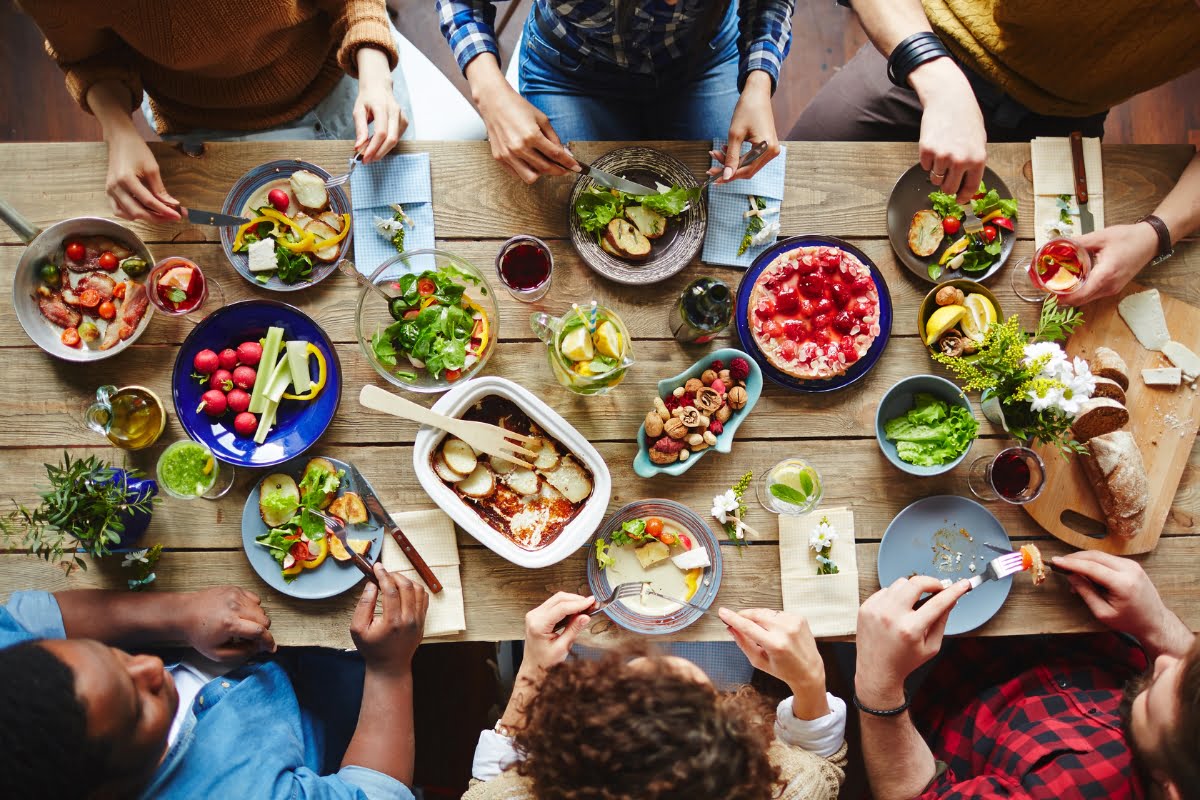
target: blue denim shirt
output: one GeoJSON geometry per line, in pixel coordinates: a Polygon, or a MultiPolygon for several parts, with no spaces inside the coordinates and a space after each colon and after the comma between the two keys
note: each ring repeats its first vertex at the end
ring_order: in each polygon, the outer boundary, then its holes
{"type": "MultiPolygon", "coordinates": [[[[170,747],[142,797],[159,799],[208,797],[343,800],[415,800],[408,788],[394,778],[364,767],[347,766],[334,775],[318,775],[323,747],[311,721],[301,710],[288,674],[274,662],[246,665],[205,685],[192,704],[175,743],[170,747]]],[[[31,639],[66,638],[62,617],[55,597],[47,592],[16,592],[0,610],[0,649],[31,639]]]]}

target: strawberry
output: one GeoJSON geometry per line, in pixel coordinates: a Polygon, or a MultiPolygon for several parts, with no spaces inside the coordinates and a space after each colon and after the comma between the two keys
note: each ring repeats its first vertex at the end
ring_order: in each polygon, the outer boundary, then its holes
{"type": "Polygon", "coordinates": [[[776,296],[776,306],[779,312],[785,314],[793,314],[799,309],[799,298],[794,288],[788,287],[783,287],[778,292],[776,296]]]}

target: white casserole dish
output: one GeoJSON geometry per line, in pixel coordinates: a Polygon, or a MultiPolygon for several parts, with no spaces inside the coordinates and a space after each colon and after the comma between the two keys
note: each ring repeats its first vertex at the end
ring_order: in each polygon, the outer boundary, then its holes
{"type": "Polygon", "coordinates": [[[611,477],[606,464],[598,452],[582,435],[546,404],[520,385],[500,377],[486,376],[468,380],[445,393],[432,407],[433,411],[458,418],[477,401],[491,395],[507,398],[520,407],[535,423],[576,457],[592,474],[593,490],[578,513],[549,545],[537,550],[526,550],[492,527],[433,472],[430,456],[446,435],[444,431],[422,425],[416,436],[413,457],[415,474],[429,497],[462,528],[495,553],[515,564],[529,568],[542,568],[559,562],[588,543],[605,516],[611,492],[611,477]]]}

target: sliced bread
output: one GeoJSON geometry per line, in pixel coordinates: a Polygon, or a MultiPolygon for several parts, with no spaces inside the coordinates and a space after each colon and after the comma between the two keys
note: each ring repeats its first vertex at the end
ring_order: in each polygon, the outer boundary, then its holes
{"type": "Polygon", "coordinates": [[[931,209],[924,209],[915,213],[911,221],[908,233],[908,245],[915,254],[922,257],[927,257],[933,254],[941,244],[945,235],[940,216],[931,209]]]}
{"type": "Polygon", "coordinates": [[[1111,433],[1123,427],[1129,420],[1129,413],[1122,403],[1106,397],[1094,397],[1084,402],[1080,411],[1072,424],[1072,431],[1078,441],[1086,443],[1094,437],[1111,433]]]}
{"type": "Polygon", "coordinates": [[[1080,457],[1083,468],[1092,485],[1106,520],[1109,531],[1125,538],[1132,538],[1142,531],[1149,499],[1148,481],[1141,452],[1131,433],[1119,430],[1093,437],[1088,443],[1090,454],[1080,457]]]}
{"type": "Polygon", "coordinates": [[[1095,380],[1096,385],[1092,395],[1093,398],[1108,398],[1116,401],[1122,404],[1126,403],[1126,395],[1120,384],[1110,378],[1096,377],[1095,380]]]}
{"type": "Polygon", "coordinates": [[[1090,363],[1091,372],[1099,377],[1108,378],[1118,383],[1124,392],[1129,390],[1128,368],[1123,358],[1115,351],[1107,347],[1101,346],[1096,348],[1090,363]]]}

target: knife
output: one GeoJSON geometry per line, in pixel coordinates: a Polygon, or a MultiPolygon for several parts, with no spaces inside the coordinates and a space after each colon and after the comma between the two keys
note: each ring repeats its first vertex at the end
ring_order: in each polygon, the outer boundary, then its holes
{"type": "Polygon", "coordinates": [[[353,464],[349,464],[353,481],[358,488],[370,515],[383,526],[394,539],[427,586],[433,595],[442,591],[442,585],[407,537],[384,509],[378,496],[363,475],[353,464]]]}
{"type": "Polygon", "coordinates": [[[647,594],[650,594],[667,601],[690,607],[701,612],[702,615],[714,616],[719,618],[717,612],[694,603],[677,598],[658,591],[648,586],[645,590],[647,594]]]}
{"type": "Polygon", "coordinates": [[[580,165],[582,174],[586,175],[596,182],[608,188],[616,189],[631,195],[640,196],[644,195],[657,194],[657,191],[640,184],[611,174],[599,169],[576,158],[576,162],[580,165]]]}
{"type": "Polygon", "coordinates": [[[345,531],[345,523],[335,516],[327,514],[317,509],[309,509],[312,513],[321,518],[326,524],[327,529],[337,537],[350,556],[352,563],[363,573],[365,577],[377,586],[379,585],[371,564],[365,558],[350,547],[345,531]]]}
{"type": "Polygon", "coordinates": [[[1088,208],[1089,199],[1085,164],[1083,150],[1082,134],[1079,130],[1071,133],[1069,137],[1071,150],[1076,200],[1078,205],[1081,234],[1091,233],[1095,227],[1095,221],[1092,213],[1088,208]]]}
{"type": "Polygon", "coordinates": [[[188,221],[195,224],[223,227],[234,227],[250,222],[250,218],[228,215],[217,212],[188,208],[186,212],[188,221]]]}

